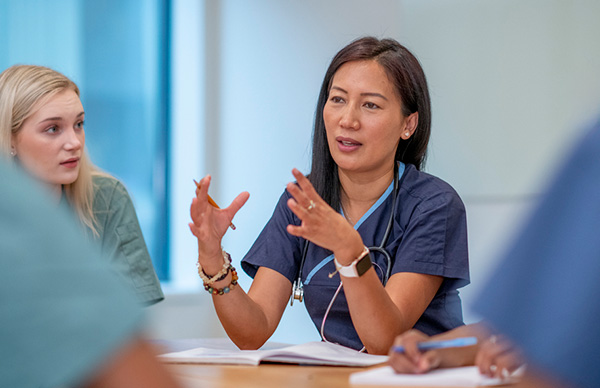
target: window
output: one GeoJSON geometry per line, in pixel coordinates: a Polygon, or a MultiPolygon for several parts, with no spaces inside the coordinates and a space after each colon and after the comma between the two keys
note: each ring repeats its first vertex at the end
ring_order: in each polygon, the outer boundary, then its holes
{"type": "Polygon", "coordinates": [[[49,2],[41,0],[0,1],[0,35],[9,39],[0,39],[0,69],[16,64],[33,64],[47,66],[65,74],[78,84],[86,114],[86,145],[92,161],[102,169],[122,180],[131,194],[156,271],[161,281],[169,278],[168,261],[167,195],[168,109],[168,2],[164,0],[127,1],[111,0],[104,1],[66,0],[49,2]]]}

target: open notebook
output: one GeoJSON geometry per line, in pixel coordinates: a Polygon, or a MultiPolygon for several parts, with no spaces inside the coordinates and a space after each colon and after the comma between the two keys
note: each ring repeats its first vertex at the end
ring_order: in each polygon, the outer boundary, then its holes
{"type": "Polygon", "coordinates": [[[510,384],[516,382],[522,371],[520,369],[505,379],[491,378],[481,375],[477,367],[473,366],[465,367],[437,369],[424,374],[396,374],[391,367],[386,366],[361,372],[357,372],[350,375],[350,384],[356,384],[401,386],[441,386],[464,387],[493,386],[510,384]]]}
{"type": "Polygon", "coordinates": [[[283,346],[258,350],[243,350],[227,348],[216,346],[199,347],[188,350],[163,354],[159,356],[161,361],[167,363],[229,364],[236,364],[257,365],[262,362],[289,363],[307,365],[350,366],[356,367],[376,365],[387,361],[388,356],[372,355],[362,353],[340,345],[322,342],[309,342],[304,344],[283,346]]]}

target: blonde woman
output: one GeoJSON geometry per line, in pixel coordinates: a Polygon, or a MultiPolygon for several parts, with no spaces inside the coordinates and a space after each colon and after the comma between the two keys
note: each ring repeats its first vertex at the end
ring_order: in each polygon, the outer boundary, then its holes
{"type": "Polygon", "coordinates": [[[136,291],[142,304],[153,304],[164,298],[146,246],[132,202],[124,186],[115,178],[98,170],[90,161],[85,151],[84,111],[76,84],[62,74],[46,67],[26,65],[17,65],[7,69],[0,74],[0,152],[46,186],[52,194],[57,204],[66,204],[74,211],[90,238],[99,242],[104,257],[108,257],[136,291]]]}

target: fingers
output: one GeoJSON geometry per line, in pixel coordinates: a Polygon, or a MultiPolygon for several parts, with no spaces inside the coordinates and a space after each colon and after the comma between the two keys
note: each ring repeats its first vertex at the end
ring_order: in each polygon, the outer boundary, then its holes
{"type": "Polygon", "coordinates": [[[418,348],[418,343],[423,342],[429,339],[429,337],[419,331],[415,330],[410,330],[398,337],[396,340],[400,345],[404,347],[404,353],[416,363],[420,359],[422,355],[421,351],[418,348]]]}
{"type": "Polygon", "coordinates": [[[238,195],[227,208],[221,209],[208,194],[212,176],[208,175],[196,183],[196,197],[192,199],[192,203],[190,208],[190,212],[193,224],[190,224],[190,231],[200,240],[210,240],[216,237],[220,239],[225,233],[235,215],[247,201],[249,197],[249,192],[243,192],[238,195]]]}
{"type": "Polygon", "coordinates": [[[196,227],[194,223],[188,223],[190,230],[195,237],[201,240],[203,239],[202,237],[201,230],[197,227],[196,227]]]}
{"type": "Polygon", "coordinates": [[[405,373],[420,374],[425,373],[439,366],[439,358],[435,353],[435,351],[429,351],[421,355],[414,359],[405,354],[391,351],[389,355],[389,363],[396,373],[405,373]]]}
{"type": "Polygon", "coordinates": [[[518,368],[523,363],[523,359],[520,350],[507,339],[500,336],[492,336],[482,344],[479,351],[476,356],[475,363],[482,374],[493,377],[505,377],[507,373],[512,372],[518,368]]]}
{"type": "Polygon", "coordinates": [[[208,175],[201,179],[200,182],[193,181],[196,183],[196,195],[197,197],[201,195],[207,197],[208,197],[208,190],[210,185],[211,179],[211,177],[212,176],[208,175]]]}
{"type": "Polygon", "coordinates": [[[428,340],[429,337],[417,330],[412,329],[397,337],[393,346],[402,346],[405,351],[401,352],[394,351],[394,347],[390,351],[390,357],[389,362],[393,369],[398,373],[416,373],[414,374],[424,373],[439,366],[440,360],[437,351],[433,350],[423,353],[417,347],[418,343],[428,340]]]}
{"type": "Polygon", "coordinates": [[[195,189],[196,198],[193,199],[190,210],[192,220],[196,223],[200,221],[201,216],[205,211],[208,205],[208,190],[211,181],[211,177],[212,176],[208,175],[199,181],[201,182],[196,182],[196,191],[195,189]]]}
{"type": "Polygon", "coordinates": [[[489,376],[493,376],[495,372],[496,368],[492,366],[494,366],[497,358],[504,350],[501,344],[497,342],[497,336],[492,336],[485,341],[481,346],[476,356],[475,362],[479,369],[481,373],[489,376]]]}
{"type": "Polygon", "coordinates": [[[307,177],[303,175],[300,171],[295,168],[292,171],[293,176],[295,177],[297,181],[299,186],[306,195],[310,198],[314,198],[319,197],[316,191],[312,185],[307,177]]]}
{"type": "Polygon", "coordinates": [[[247,201],[248,200],[250,195],[247,191],[241,193],[234,199],[230,205],[226,210],[231,214],[231,219],[247,201]]]}
{"type": "Polygon", "coordinates": [[[206,208],[205,204],[202,200],[201,202],[197,197],[192,199],[192,202],[190,208],[190,212],[191,218],[194,224],[197,224],[201,222],[202,216],[206,208]]]}
{"type": "Polygon", "coordinates": [[[293,183],[290,183],[285,187],[294,200],[289,207],[298,217],[302,219],[306,216],[308,216],[310,212],[314,212],[318,208],[326,204],[325,203],[314,189],[312,185],[305,176],[294,169],[297,173],[293,175],[297,178],[297,184],[293,183]]]}
{"type": "MultiPolygon", "coordinates": [[[[298,200],[296,196],[288,200],[287,204],[290,209],[300,220],[304,220],[310,217],[317,217],[325,207],[325,202],[321,203],[310,199],[302,200],[298,200]]],[[[287,187],[288,192],[294,196],[293,192],[295,188],[297,188],[295,184],[291,183],[287,187]]]]}
{"type": "Polygon", "coordinates": [[[391,351],[389,355],[389,359],[388,361],[390,365],[396,373],[408,373],[415,374],[419,373],[416,365],[413,360],[408,357],[404,354],[399,353],[391,351]]]}
{"type": "Polygon", "coordinates": [[[299,225],[289,224],[286,228],[287,232],[294,236],[301,237],[305,237],[306,235],[311,233],[311,225],[308,218],[317,214],[308,214],[316,209],[307,210],[311,203],[306,207],[299,205],[294,199],[290,198],[287,203],[288,206],[292,212],[303,222],[299,225]]]}
{"type": "Polygon", "coordinates": [[[497,357],[496,362],[496,377],[506,377],[506,374],[510,374],[519,368],[523,364],[523,360],[519,351],[515,349],[511,349],[497,357]]]}
{"type": "Polygon", "coordinates": [[[306,199],[303,194],[298,194],[299,190],[295,184],[291,183],[287,185],[287,190],[295,197],[288,199],[287,204],[289,208],[301,221],[300,225],[289,224],[286,228],[287,232],[295,236],[309,239],[314,243],[330,250],[334,247],[325,247],[314,238],[324,238],[327,240],[332,236],[340,234],[338,222],[347,228],[353,229],[339,214],[331,209],[331,207],[316,194],[315,199],[306,199]]]}
{"type": "Polygon", "coordinates": [[[301,172],[294,168],[292,172],[298,183],[288,183],[286,189],[292,197],[288,200],[287,204],[291,211],[302,221],[302,225],[298,226],[294,225],[288,225],[287,232],[295,236],[305,237],[306,233],[310,233],[310,220],[319,220],[324,218],[324,213],[329,207],[318,194],[310,182],[301,172]]]}

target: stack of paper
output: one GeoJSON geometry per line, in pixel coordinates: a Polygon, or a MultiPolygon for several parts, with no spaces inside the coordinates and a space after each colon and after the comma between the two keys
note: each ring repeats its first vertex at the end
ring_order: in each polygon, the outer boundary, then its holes
{"type": "Polygon", "coordinates": [[[387,366],[351,374],[350,379],[351,384],[375,385],[416,386],[439,386],[470,387],[504,385],[517,381],[515,376],[506,379],[490,378],[480,374],[478,368],[474,366],[466,367],[438,369],[424,374],[401,374],[395,373],[391,367],[387,366]]]}

